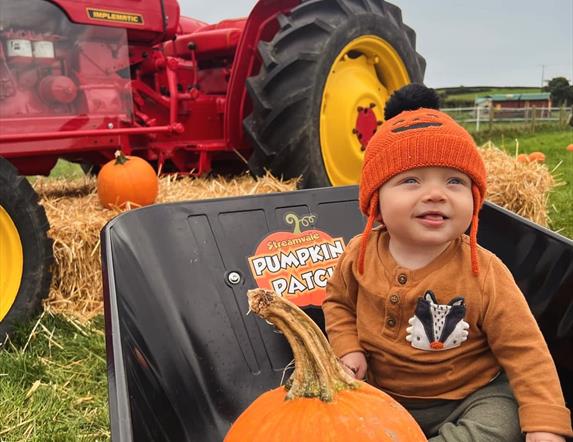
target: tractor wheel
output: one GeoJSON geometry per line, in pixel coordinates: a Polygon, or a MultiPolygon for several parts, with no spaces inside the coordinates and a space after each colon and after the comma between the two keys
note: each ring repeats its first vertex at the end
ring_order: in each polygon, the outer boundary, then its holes
{"type": "Polygon", "coordinates": [[[259,74],[248,79],[247,86],[254,110],[244,121],[245,130],[253,142],[253,152],[248,162],[253,175],[261,175],[266,168],[276,175],[286,178],[302,176],[301,188],[356,184],[359,180],[364,150],[368,141],[382,122],[385,102],[393,91],[411,82],[422,82],[426,62],[415,50],[415,32],[402,23],[400,8],[381,0],[305,0],[289,13],[278,17],[280,29],[270,43],[260,41],[259,48],[262,64],[259,74]]]}
{"type": "Polygon", "coordinates": [[[0,157],[0,349],[6,336],[17,323],[30,318],[42,309],[42,300],[47,296],[51,280],[51,265],[53,260],[52,241],[47,235],[49,224],[44,209],[38,202],[38,196],[26,178],[19,176],[16,169],[6,160],[0,157]]]}

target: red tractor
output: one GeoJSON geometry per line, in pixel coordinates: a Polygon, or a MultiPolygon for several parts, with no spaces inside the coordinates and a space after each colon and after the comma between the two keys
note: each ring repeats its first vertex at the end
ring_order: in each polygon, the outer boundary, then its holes
{"type": "Polygon", "coordinates": [[[47,175],[60,157],[95,172],[120,149],[127,154],[143,157],[161,172],[184,172],[198,174],[239,171],[248,167],[255,176],[267,170],[286,178],[302,176],[302,188],[357,183],[364,148],[383,119],[383,104],[393,91],[409,82],[422,82],[426,62],[415,50],[415,31],[402,23],[400,8],[381,0],[259,0],[247,18],[223,20],[215,25],[180,16],[177,0],[49,0],[0,0],[0,336],[4,336],[14,322],[37,312],[49,288],[52,257],[49,224],[26,175],[47,175]]]}

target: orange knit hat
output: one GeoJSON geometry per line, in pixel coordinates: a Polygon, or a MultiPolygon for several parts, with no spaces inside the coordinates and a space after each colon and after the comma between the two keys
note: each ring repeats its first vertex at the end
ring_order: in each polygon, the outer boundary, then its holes
{"type": "Polygon", "coordinates": [[[470,232],[472,270],[476,276],[479,271],[477,255],[477,239],[478,213],[483,203],[486,191],[486,170],[482,159],[470,134],[446,114],[435,109],[421,108],[414,110],[406,110],[387,120],[372,137],[367,146],[362,171],[359,193],[360,210],[369,218],[363,233],[359,258],[359,272],[363,273],[367,239],[375,220],[381,221],[379,209],[379,188],[392,177],[410,169],[424,167],[448,167],[456,169],[468,175],[472,179],[473,213],[470,232]]]}

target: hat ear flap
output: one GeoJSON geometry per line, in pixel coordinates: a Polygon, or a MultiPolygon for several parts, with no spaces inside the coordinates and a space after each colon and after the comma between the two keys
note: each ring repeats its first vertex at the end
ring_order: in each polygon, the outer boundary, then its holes
{"type": "Polygon", "coordinates": [[[471,261],[471,265],[473,273],[477,276],[479,273],[479,268],[477,248],[477,235],[479,220],[478,214],[482,204],[482,200],[480,192],[478,188],[475,183],[472,183],[472,187],[471,187],[473,199],[473,211],[470,229],[470,243],[471,261]]]}
{"type": "Polygon", "coordinates": [[[358,269],[360,274],[364,274],[364,262],[367,243],[369,234],[373,227],[374,222],[380,216],[379,211],[379,196],[377,191],[372,195],[369,206],[368,217],[366,225],[362,235],[359,255],[358,264],[358,269]]]}

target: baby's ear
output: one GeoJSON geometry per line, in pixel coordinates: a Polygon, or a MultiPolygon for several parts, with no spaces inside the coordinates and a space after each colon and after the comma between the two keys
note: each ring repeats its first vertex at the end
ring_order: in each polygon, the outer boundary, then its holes
{"type": "Polygon", "coordinates": [[[434,294],[431,290],[427,290],[424,295],[424,299],[429,302],[434,302],[432,303],[437,304],[437,302],[436,298],[434,294]]]}
{"type": "Polygon", "coordinates": [[[448,302],[448,305],[453,306],[460,306],[464,304],[464,298],[460,296],[459,296],[452,299],[448,302]]]}

